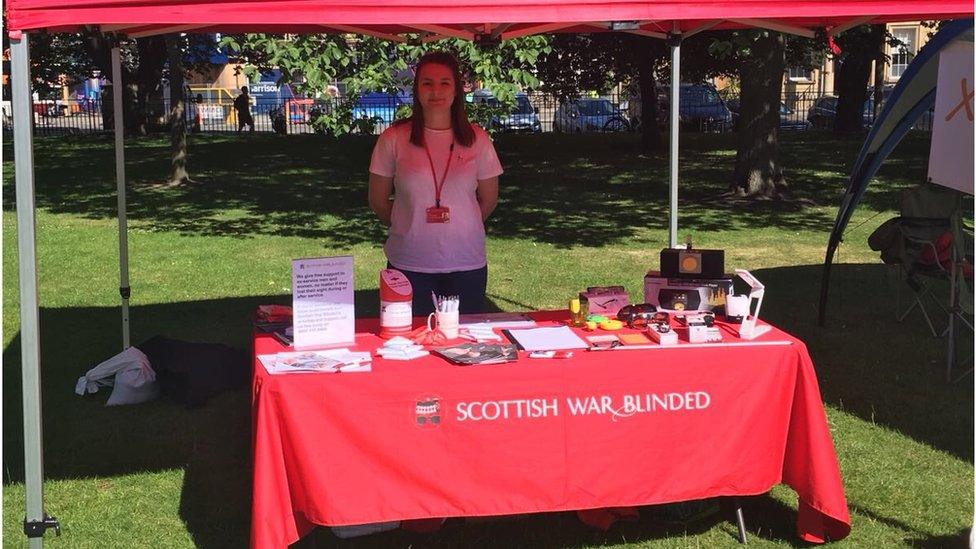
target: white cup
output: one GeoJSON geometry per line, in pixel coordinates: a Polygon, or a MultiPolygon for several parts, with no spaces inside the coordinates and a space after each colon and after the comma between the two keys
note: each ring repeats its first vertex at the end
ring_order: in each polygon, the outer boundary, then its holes
{"type": "Polygon", "coordinates": [[[726,295],[726,317],[746,318],[750,311],[750,297],[747,295],[726,295]]]}
{"type": "Polygon", "coordinates": [[[427,323],[427,328],[433,332],[435,324],[437,329],[448,339],[454,339],[459,337],[459,311],[448,311],[448,312],[434,311],[428,316],[427,323]]]}

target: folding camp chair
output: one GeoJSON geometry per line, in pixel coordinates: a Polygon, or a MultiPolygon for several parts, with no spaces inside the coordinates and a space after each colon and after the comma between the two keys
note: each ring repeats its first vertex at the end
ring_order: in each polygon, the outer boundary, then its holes
{"type": "MultiPolygon", "coordinates": [[[[956,329],[966,327],[970,332],[974,331],[973,321],[974,307],[973,282],[974,249],[973,232],[965,227],[961,215],[952,219],[952,234],[950,284],[950,300],[947,331],[948,337],[947,381],[959,381],[974,371],[972,366],[955,380],[952,379],[952,371],[955,363],[957,342],[956,329]]],[[[972,363],[974,354],[970,353],[964,362],[972,363]]]]}
{"type": "Polygon", "coordinates": [[[955,360],[956,329],[960,323],[972,329],[972,302],[971,295],[973,241],[971,232],[966,232],[961,218],[962,192],[934,185],[925,184],[905,192],[902,199],[900,216],[886,222],[869,237],[870,248],[881,252],[882,261],[897,268],[901,279],[896,290],[897,320],[902,323],[914,310],[919,312],[934,337],[948,336],[949,354],[947,372],[949,377],[955,360]],[[901,295],[905,286],[911,290],[908,306],[903,308],[901,295]],[[940,295],[947,284],[949,288],[948,298],[940,295]],[[933,317],[946,319],[933,321],[933,317]]]}

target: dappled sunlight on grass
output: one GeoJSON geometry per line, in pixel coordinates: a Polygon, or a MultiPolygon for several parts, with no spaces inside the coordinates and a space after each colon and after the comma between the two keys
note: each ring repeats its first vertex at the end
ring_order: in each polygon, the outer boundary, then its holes
{"type": "MultiPolygon", "coordinates": [[[[366,206],[366,169],[374,138],[360,135],[337,141],[315,136],[219,136],[191,136],[189,170],[198,183],[174,188],[163,184],[168,174],[168,143],[159,137],[128,140],[129,214],[132,225],[145,230],[248,238],[259,235],[297,236],[322,239],[340,246],[382,241],[385,231],[366,206]],[[228,218],[226,210],[239,213],[228,218]]],[[[500,203],[490,229],[496,238],[526,238],[561,245],[621,243],[635,236],[633,227],[667,228],[668,166],[665,149],[649,155],[639,153],[639,136],[623,135],[540,136],[502,135],[495,142],[507,172],[502,177],[500,203]],[[586,217],[551,221],[558,216],[538,214],[572,211],[585,212],[586,217]]],[[[682,135],[679,196],[683,225],[697,231],[716,231],[731,224],[755,229],[773,223],[787,230],[823,230],[830,216],[787,200],[749,204],[724,204],[719,198],[727,189],[735,158],[735,135],[682,135]]],[[[37,205],[52,212],[80,215],[93,219],[113,219],[116,208],[112,141],[102,138],[37,141],[37,205]]],[[[860,142],[816,131],[782,136],[782,158],[792,199],[832,207],[838,201],[846,180],[846,170],[860,142]]],[[[898,189],[920,180],[923,167],[916,160],[925,149],[925,139],[912,134],[899,148],[881,173],[886,182],[869,187],[864,204],[875,210],[893,208],[898,189]]],[[[6,169],[4,183],[6,192],[12,192],[12,170],[6,169]]]]}
{"type": "MultiPolygon", "coordinates": [[[[945,340],[924,337],[916,318],[900,324],[892,320],[894,287],[865,241],[868,234],[897,209],[900,191],[923,179],[927,136],[909,134],[880,172],[853,217],[835,267],[826,328],[816,326],[816,300],[824,248],[860,139],[807,131],[782,136],[782,157],[790,192],[785,200],[742,201],[724,196],[735,161],[735,135],[681,135],[679,241],[690,235],[698,248],[725,249],[726,268],[746,267],[768,286],[762,316],[804,340],[813,357],[854,520],[850,547],[951,546],[972,520],[973,426],[971,383],[948,385],[943,381],[945,340]]],[[[110,138],[37,139],[37,233],[42,335],[46,503],[65,525],[65,537],[45,540],[68,547],[176,546],[238,547],[247,545],[250,508],[250,413],[248,391],[230,392],[193,412],[163,400],[125,409],[105,408],[103,394],[80,398],[70,392],[79,374],[119,350],[118,263],[114,163],[110,138]]],[[[127,141],[133,342],[156,335],[250,347],[250,314],[258,303],[289,303],[291,258],[347,254],[354,255],[357,316],[378,314],[377,271],[386,265],[381,247],[386,231],[366,206],[366,171],[374,137],[327,140],[317,136],[191,136],[190,167],[197,184],[165,186],[169,149],[165,137],[127,141]]],[[[666,150],[641,154],[637,135],[500,135],[495,142],[504,167],[499,208],[488,222],[489,306],[502,310],[557,309],[586,286],[621,284],[635,302],[643,299],[643,274],[657,265],[668,238],[668,163],[666,150]]],[[[606,534],[586,530],[570,513],[530,515],[478,525],[449,520],[443,532],[424,538],[399,532],[343,542],[322,529],[313,536],[319,546],[366,549],[400,547],[737,547],[729,512],[693,524],[667,524],[650,508],[643,508],[641,522],[619,525],[606,534]]],[[[4,402],[4,533],[16,540],[23,517],[23,468],[17,275],[12,163],[7,159],[4,172],[3,256],[4,402]]],[[[743,499],[751,545],[795,548],[796,495],[781,485],[765,495],[743,499]]]]}

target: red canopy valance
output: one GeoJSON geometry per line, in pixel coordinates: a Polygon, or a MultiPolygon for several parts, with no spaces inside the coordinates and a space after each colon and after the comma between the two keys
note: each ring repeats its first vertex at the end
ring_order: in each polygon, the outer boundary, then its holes
{"type": "Polygon", "coordinates": [[[857,24],[972,17],[974,4],[968,0],[844,0],[794,1],[772,0],[657,0],[652,2],[629,0],[130,0],[8,0],[8,26],[10,31],[38,29],[69,30],[89,24],[134,35],[167,32],[358,32],[388,36],[419,32],[468,38],[478,34],[494,34],[503,38],[550,32],[595,32],[609,29],[611,21],[624,25],[613,29],[641,34],[657,35],[676,30],[685,31],[753,26],[784,30],[848,28],[857,24]]]}

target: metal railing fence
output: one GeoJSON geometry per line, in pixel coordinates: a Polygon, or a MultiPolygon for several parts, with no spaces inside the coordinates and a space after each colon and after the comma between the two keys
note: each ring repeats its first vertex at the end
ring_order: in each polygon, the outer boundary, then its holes
{"type": "MultiPolygon", "coordinates": [[[[639,98],[626,94],[588,96],[575,101],[562,102],[552,95],[541,92],[530,92],[524,95],[531,108],[516,108],[512,113],[494,113],[477,122],[496,131],[585,133],[596,132],[641,131],[641,104],[639,98]]],[[[84,134],[111,131],[111,104],[95,100],[74,101],[46,100],[32,102],[34,135],[84,134]]],[[[282,100],[252,99],[250,111],[255,132],[293,134],[303,134],[328,131],[316,124],[317,117],[332,115],[339,106],[337,100],[293,99],[282,100]]],[[[781,130],[832,129],[836,112],[836,97],[812,92],[783,92],[781,99],[781,130]]],[[[724,132],[734,131],[738,118],[738,97],[731,93],[721,93],[721,104],[697,104],[693,101],[682,101],[679,114],[683,131],[724,132]]],[[[188,100],[185,104],[185,116],[189,131],[225,133],[238,131],[241,125],[231,97],[214,93],[200,102],[188,100]]],[[[361,102],[352,108],[352,133],[380,133],[409,106],[402,97],[370,94],[368,103],[361,102]]],[[[167,131],[168,100],[155,100],[147,104],[145,125],[149,131],[167,131]]],[[[658,98],[658,121],[661,128],[667,128],[667,98],[662,93],[658,98]]],[[[932,131],[932,115],[929,111],[913,127],[921,131],[932,131]]],[[[863,121],[866,128],[874,121],[873,101],[865,105],[863,121]]],[[[8,102],[3,103],[3,128],[9,130],[12,124],[8,102]]],[[[472,113],[479,112],[476,106],[479,101],[476,97],[472,113]]]]}

